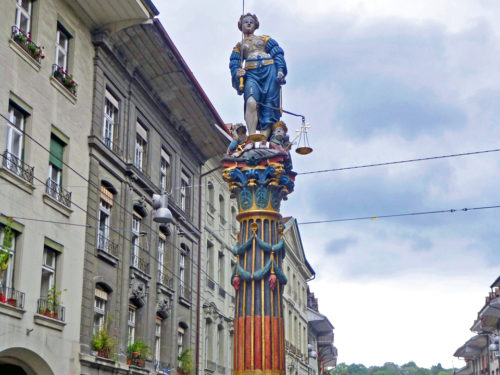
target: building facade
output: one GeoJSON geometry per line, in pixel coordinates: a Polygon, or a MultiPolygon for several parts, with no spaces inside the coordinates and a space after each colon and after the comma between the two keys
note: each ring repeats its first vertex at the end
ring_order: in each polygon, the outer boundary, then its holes
{"type": "Polygon", "coordinates": [[[176,370],[179,365],[177,357],[188,348],[194,361],[197,356],[198,317],[202,307],[199,299],[200,197],[199,179],[203,163],[213,155],[225,151],[227,141],[221,131],[223,123],[158,20],[117,29],[98,29],[91,34],[95,50],[94,67],[94,94],[92,127],[88,140],[90,159],[83,299],[81,315],[80,360],[83,374],[124,373],[168,373],[176,370]],[[173,216],[172,223],[159,224],[153,220],[155,213],[152,204],[152,194],[169,193],[168,208],[173,216]]]}
{"type": "Polygon", "coordinates": [[[236,203],[230,199],[229,191],[221,176],[220,162],[221,156],[216,156],[208,161],[204,166],[201,181],[203,202],[202,207],[202,239],[201,264],[203,268],[201,274],[202,306],[203,306],[200,324],[199,344],[200,348],[199,364],[200,374],[220,374],[231,375],[233,370],[233,358],[232,354],[234,329],[234,309],[235,303],[234,290],[231,284],[231,276],[236,260],[232,250],[236,242],[236,234],[239,229],[239,224],[236,219],[237,210],[236,203]]]}
{"type": "Polygon", "coordinates": [[[478,314],[471,329],[476,335],[470,339],[455,352],[454,356],[464,359],[466,363],[464,367],[457,371],[457,374],[464,375],[495,375],[499,373],[500,367],[500,331],[500,276],[490,285],[491,290],[485,298],[485,303],[478,314]]]}
{"type": "Polygon", "coordinates": [[[311,369],[310,375],[324,374],[326,369],[337,366],[338,351],[334,344],[334,327],[331,323],[328,318],[319,312],[318,300],[308,288],[307,293],[307,306],[308,328],[308,349],[309,365],[311,369]]]}
{"type": "Polygon", "coordinates": [[[0,4],[0,35],[0,63],[2,70],[0,77],[0,144],[3,148],[0,169],[0,256],[1,260],[0,313],[0,373],[19,374],[62,374],[79,373],[78,359],[85,228],[85,210],[87,198],[88,150],[85,140],[90,130],[93,83],[85,78],[91,76],[93,64],[93,47],[91,43],[89,21],[78,9],[78,1],[70,2],[59,0],[6,0],[0,4]]]}
{"type": "Polygon", "coordinates": [[[283,235],[287,252],[283,262],[283,268],[287,274],[288,282],[283,293],[284,305],[285,340],[286,360],[286,365],[287,373],[293,375],[308,375],[310,372],[308,360],[308,352],[307,348],[308,342],[307,299],[307,282],[315,276],[315,272],[309,264],[305,256],[304,250],[297,222],[295,218],[283,218],[284,226],[284,230],[283,235]]]}

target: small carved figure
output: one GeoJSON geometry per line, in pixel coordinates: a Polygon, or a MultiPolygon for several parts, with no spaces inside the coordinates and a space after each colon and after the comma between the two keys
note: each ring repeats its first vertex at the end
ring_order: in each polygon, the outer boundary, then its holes
{"type": "Polygon", "coordinates": [[[282,120],[273,125],[273,131],[272,135],[270,139],[270,148],[274,149],[287,154],[287,157],[284,162],[284,168],[288,171],[293,169],[291,157],[289,150],[290,146],[289,136],[287,134],[288,129],[286,125],[282,120]]]}
{"type": "Polygon", "coordinates": [[[285,77],[287,73],[287,69],[283,50],[274,39],[268,36],[257,36],[253,34],[259,27],[258,18],[252,14],[248,13],[241,16],[237,26],[243,34],[243,40],[235,46],[230,57],[230,67],[233,87],[237,90],[238,95],[244,95],[244,107],[245,119],[250,135],[255,134],[259,129],[268,139],[271,133],[271,128],[281,118],[280,105],[280,95],[281,85],[285,84],[285,77]],[[243,79],[243,85],[240,84],[240,79],[243,79]]]}
{"type": "Polygon", "coordinates": [[[253,148],[253,143],[247,143],[246,128],[242,123],[238,123],[231,126],[231,133],[234,139],[231,141],[227,151],[227,154],[234,157],[238,157],[246,150],[253,148]]]}

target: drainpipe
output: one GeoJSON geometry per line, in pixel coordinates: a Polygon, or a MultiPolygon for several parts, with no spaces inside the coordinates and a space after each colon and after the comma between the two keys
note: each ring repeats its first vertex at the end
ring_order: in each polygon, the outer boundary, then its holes
{"type": "MultiPolygon", "coordinates": [[[[196,329],[196,374],[200,375],[199,362],[199,350],[201,318],[201,262],[202,240],[201,235],[200,237],[198,248],[198,294],[197,301],[198,305],[196,329]]],[[[222,168],[222,165],[221,165],[204,173],[200,174],[199,179],[199,221],[198,226],[201,234],[203,232],[202,227],[202,178],[222,168]]]]}

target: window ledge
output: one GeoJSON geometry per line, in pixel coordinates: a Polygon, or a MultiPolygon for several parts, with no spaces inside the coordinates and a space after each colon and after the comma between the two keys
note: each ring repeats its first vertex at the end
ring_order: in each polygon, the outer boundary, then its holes
{"type": "Polygon", "coordinates": [[[5,303],[0,303],[0,314],[7,315],[21,320],[25,312],[25,310],[15,307],[5,303]]]}
{"type": "Polygon", "coordinates": [[[134,265],[130,265],[130,268],[133,273],[138,277],[144,280],[144,281],[148,281],[152,278],[151,277],[148,273],[146,273],[135,266],[134,265]]]}
{"type": "Polygon", "coordinates": [[[189,309],[191,308],[191,301],[190,301],[187,299],[181,296],[179,296],[179,300],[178,298],[179,303],[189,309]]]}
{"type": "Polygon", "coordinates": [[[116,257],[108,252],[105,251],[101,249],[97,249],[97,254],[96,254],[98,257],[114,266],[116,266],[119,260],[120,259],[116,257]]]}
{"type": "Polygon", "coordinates": [[[0,169],[0,177],[18,187],[29,194],[32,194],[35,188],[34,186],[25,180],[16,175],[6,168],[2,166],[0,169]]]}
{"type": "Polygon", "coordinates": [[[55,88],[73,104],[76,104],[77,100],[77,97],[70,92],[66,87],[55,78],[51,75],[49,80],[50,80],[51,85],[55,88]]]}
{"type": "Polygon", "coordinates": [[[44,203],[51,207],[65,216],[69,218],[73,211],[74,210],[72,210],[50,196],[44,193],[43,195],[43,199],[44,203]]]}
{"type": "Polygon", "coordinates": [[[158,290],[164,294],[171,296],[173,296],[175,292],[172,288],[166,285],[161,282],[157,281],[157,286],[158,290]]]}
{"type": "Polygon", "coordinates": [[[10,39],[9,41],[9,45],[11,49],[30,65],[36,72],[39,72],[41,68],[41,64],[37,61],[26,51],[16,42],[14,40],[10,39]]]}
{"type": "Polygon", "coordinates": [[[36,313],[34,316],[34,320],[35,324],[36,324],[50,328],[59,331],[63,331],[64,327],[66,324],[65,322],[55,319],[36,313]]]}

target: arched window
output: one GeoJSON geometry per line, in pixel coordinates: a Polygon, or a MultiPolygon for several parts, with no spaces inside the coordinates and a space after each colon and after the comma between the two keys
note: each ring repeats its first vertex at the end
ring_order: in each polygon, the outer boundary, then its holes
{"type": "Polygon", "coordinates": [[[101,330],[106,328],[108,306],[112,290],[107,284],[101,283],[97,283],[95,287],[94,304],[94,319],[93,332],[94,334],[101,330]]]}
{"type": "Polygon", "coordinates": [[[238,222],[236,218],[237,214],[236,209],[234,206],[231,206],[231,224],[232,228],[231,228],[233,233],[236,234],[236,233],[239,229],[239,227],[238,222]]]}
{"type": "Polygon", "coordinates": [[[97,249],[111,254],[118,257],[118,250],[117,246],[110,238],[110,231],[112,215],[112,209],[117,191],[109,182],[102,180],[100,188],[99,213],[98,224],[97,249]]]}

